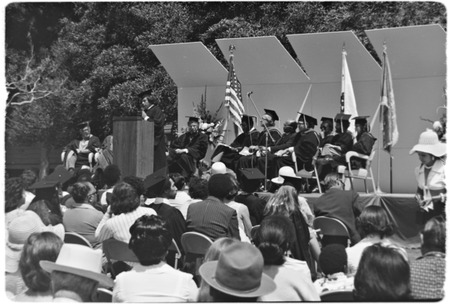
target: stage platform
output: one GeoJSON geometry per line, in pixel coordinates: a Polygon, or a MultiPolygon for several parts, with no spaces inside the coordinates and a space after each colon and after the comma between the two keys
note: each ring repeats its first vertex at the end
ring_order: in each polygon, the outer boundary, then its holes
{"type": "MultiPolygon", "coordinates": [[[[392,241],[405,248],[411,249],[420,247],[420,232],[423,227],[417,223],[417,213],[419,212],[419,208],[415,198],[415,194],[401,194],[379,193],[358,193],[360,202],[363,206],[374,205],[380,205],[387,211],[388,215],[397,228],[396,233],[391,237],[392,241]]],[[[313,211],[314,202],[322,195],[318,193],[310,194],[305,193],[300,195],[305,198],[313,211]]],[[[257,194],[267,200],[272,194],[265,192],[260,192],[257,194]]]]}

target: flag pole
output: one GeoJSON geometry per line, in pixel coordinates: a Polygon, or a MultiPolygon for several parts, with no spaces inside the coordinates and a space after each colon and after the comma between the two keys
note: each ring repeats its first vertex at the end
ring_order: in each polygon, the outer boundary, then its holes
{"type": "Polygon", "coordinates": [[[306,95],[301,106],[299,111],[298,112],[296,119],[296,121],[298,121],[300,116],[300,113],[302,113],[307,99],[309,95],[312,85],[313,84],[310,84],[306,95]]]}

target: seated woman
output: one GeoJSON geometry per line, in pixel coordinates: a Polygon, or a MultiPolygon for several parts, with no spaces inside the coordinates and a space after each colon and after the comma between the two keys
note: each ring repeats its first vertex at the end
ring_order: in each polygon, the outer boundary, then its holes
{"type": "Polygon", "coordinates": [[[264,268],[263,272],[274,280],[276,287],[275,291],[266,295],[260,297],[260,301],[319,301],[320,298],[312,282],[310,272],[306,263],[294,266],[287,265],[286,260],[290,258],[285,256],[290,249],[290,245],[295,241],[295,232],[293,224],[288,217],[281,215],[273,215],[265,218],[262,222],[257,232],[254,240],[255,244],[262,253],[264,260],[264,268]]]}
{"type": "Polygon", "coordinates": [[[165,258],[168,252],[168,249],[172,242],[172,236],[168,229],[166,222],[160,217],[156,215],[144,215],[138,218],[130,228],[131,238],[129,243],[129,247],[135,254],[140,262],[129,271],[120,273],[116,278],[113,293],[113,302],[188,302],[196,301],[198,293],[198,289],[193,279],[192,275],[174,269],[165,262],[165,258]]]}
{"type": "Polygon", "coordinates": [[[394,226],[390,221],[386,212],[381,206],[371,205],[364,208],[360,216],[357,218],[356,225],[362,239],[358,243],[351,247],[346,249],[348,258],[348,269],[350,274],[355,274],[364,249],[372,244],[380,242],[390,243],[390,241],[385,238],[391,236],[394,232],[394,226]]]}
{"type": "Polygon", "coordinates": [[[406,253],[402,248],[392,245],[379,243],[370,246],[365,249],[362,255],[354,281],[354,297],[356,301],[371,301],[375,302],[380,301],[411,301],[410,268],[406,253]]]}

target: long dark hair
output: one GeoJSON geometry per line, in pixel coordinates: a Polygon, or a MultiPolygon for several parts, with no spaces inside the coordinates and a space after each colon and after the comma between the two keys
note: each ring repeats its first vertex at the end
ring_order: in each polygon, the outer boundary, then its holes
{"type": "Polygon", "coordinates": [[[377,235],[381,238],[392,235],[395,230],[394,224],[390,221],[387,212],[380,206],[372,205],[364,208],[360,215],[357,219],[356,224],[358,230],[360,234],[363,238],[370,235],[377,235]]]}

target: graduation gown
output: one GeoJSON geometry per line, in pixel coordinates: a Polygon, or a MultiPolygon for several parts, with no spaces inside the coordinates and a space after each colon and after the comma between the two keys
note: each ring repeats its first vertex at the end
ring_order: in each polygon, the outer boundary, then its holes
{"type": "Polygon", "coordinates": [[[165,116],[160,107],[156,105],[154,105],[145,111],[149,118],[147,121],[154,122],[154,154],[153,171],[155,172],[159,169],[167,166],[166,153],[165,155],[166,150],[165,135],[164,130],[165,120],[165,116]]]}

